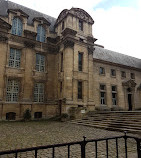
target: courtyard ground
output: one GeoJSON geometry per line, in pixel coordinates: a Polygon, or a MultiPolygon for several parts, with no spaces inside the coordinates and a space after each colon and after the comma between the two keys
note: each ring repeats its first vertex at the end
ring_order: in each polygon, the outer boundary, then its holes
{"type": "MultiPolygon", "coordinates": [[[[53,144],[70,142],[75,141],[79,141],[83,140],[83,136],[84,136],[88,137],[85,139],[95,139],[102,138],[106,137],[119,136],[123,135],[123,133],[119,132],[103,130],[101,129],[72,124],[68,122],[64,122],[46,121],[34,121],[30,122],[0,122],[0,151],[24,148],[33,147],[43,145],[49,145],[53,144]]],[[[129,151],[128,157],[131,158],[135,158],[137,157],[136,150],[136,144],[134,140],[129,138],[128,143],[128,153],[129,151]]],[[[104,142],[99,142],[98,145],[98,158],[105,158],[106,156],[106,143],[104,142]]],[[[95,156],[95,148],[94,143],[88,143],[86,147],[86,158],[90,158],[95,156]]],[[[108,147],[109,151],[109,158],[116,158],[116,154],[115,156],[116,150],[116,144],[114,140],[110,140],[109,143],[108,147]]],[[[59,148],[55,149],[55,152],[56,158],[67,158],[67,148],[65,147],[63,148],[59,148]]],[[[75,158],[79,158],[80,156],[80,146],[77,145],[70,147],[71,151],[71,156],[69,157],[75,158]]],[[[39,158],[51,158],[51,153],[53,152],[49,149],[47,150],[41,150],[38,152],[39,158]]],[[[119,154],[120,154],[119,158],[124,158],[125,156],[124,141],[122,138],[119,142],[119,154]]],[[[27,157],[31,158],[35,155],[34,154],[33,152],[29,152],[25,153],[20,153],[17,157],[23,158],[27,158],[27,157]]],[[[13,155],[6,155],[4,156],[0,156],[0,158],[13,158],[13,155]]]]}

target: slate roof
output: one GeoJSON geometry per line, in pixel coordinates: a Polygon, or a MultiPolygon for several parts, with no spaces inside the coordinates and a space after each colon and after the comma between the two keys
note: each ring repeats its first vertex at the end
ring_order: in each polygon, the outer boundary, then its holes
{"type": "Polygon", "coordinates": [[[54,25],[56,21],[56,19],[52,17],[47,15],[34,10],[23,6],[10,1],[0,0],[0,15],[5,16],[7,16],[8,15],[7,10],[10,9],[20,9],[24,12],[29,15],[28,21],[27,21],[30,26],[31,24],[32,26],[33,18],[38,17],[43,17],[52,24],[50,26],[50,31],[54,31],[54,25]]]}
{"type": "Polygon", "coordinates": [[[109,50],[96,46],[95,45],[95,49],[93,53],[93,58],[95,59],[102,60],[108,62],[114,63],[127,66],[130,67],[141,69],[141,59],[140,59],[126,55],[119,53],[109,50]]]}

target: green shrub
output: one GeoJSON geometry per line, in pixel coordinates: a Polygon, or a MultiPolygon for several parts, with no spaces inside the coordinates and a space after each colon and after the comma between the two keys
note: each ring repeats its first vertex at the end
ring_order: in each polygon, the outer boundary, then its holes
{"type": "Polygon", "coordinates": [[[31,111],[28,109],[26,109],[23,115],[23,119],[26,121],[32,120],[31,119],[31,111]]]}

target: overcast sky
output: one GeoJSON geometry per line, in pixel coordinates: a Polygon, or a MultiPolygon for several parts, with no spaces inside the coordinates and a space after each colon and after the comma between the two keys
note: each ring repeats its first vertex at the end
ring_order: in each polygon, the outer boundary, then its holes
{"type": "Polygon", "coordinates": [[[93,33],[94,37],[98,39],[96,43],[99,44],[103,45],[106,49],[112,50],[125,54],[136,57],[141,59],[141,0],[10,0],[14,2],[28,7],[46,14],[51,16],[57,18],[60,12],[64,9],[69,9],[72,7],[76,7],[81,8],[85,10],[91,15],[95,22],[93,26],[93,33]]]}

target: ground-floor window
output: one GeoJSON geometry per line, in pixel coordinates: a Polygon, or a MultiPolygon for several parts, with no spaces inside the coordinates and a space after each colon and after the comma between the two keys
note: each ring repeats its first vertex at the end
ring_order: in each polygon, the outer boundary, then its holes
{"type": "Polygon", "coordinates": [[[6,113],[6,120],[15,120],[16,118],[16,113],[12,112],[8,112],[10,113],[6,113]]]}
{"type": "Polygon", "coordinates": [[[104,84],[100,84],[100,101],[101,105],[105,105],[106,103],[106,86],[104,84]]]}
{"type": "Polygon", "coordinates": [[[112,86],[112,103],[113,105],[117,105],[117,87],[116,86],[112,86]]]}
{"type": "Polygon", "coordinates": [[[35,112],[34,114],[34,118],[38,119],[41,118],[42,118],[42,112],[35,112]]]}

